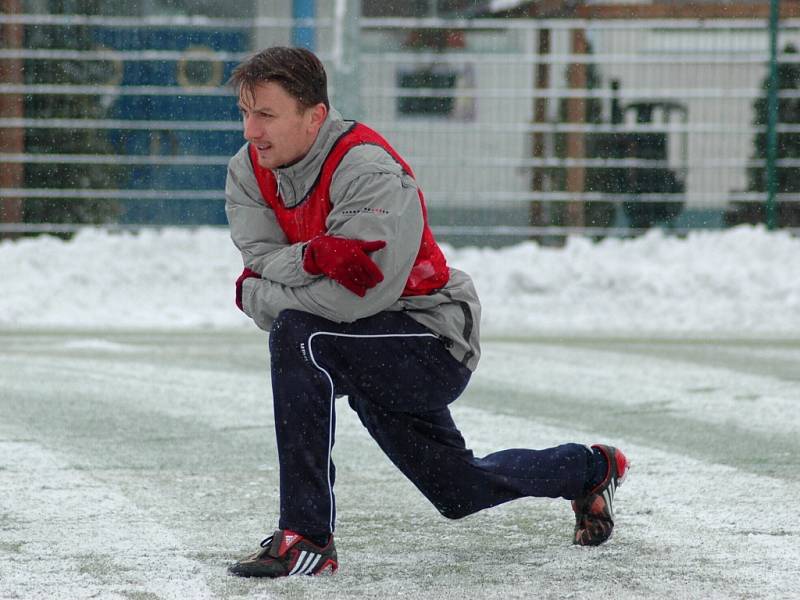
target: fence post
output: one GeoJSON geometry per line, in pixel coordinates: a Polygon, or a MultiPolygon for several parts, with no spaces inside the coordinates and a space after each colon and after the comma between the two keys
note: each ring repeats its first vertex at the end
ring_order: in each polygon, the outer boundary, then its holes
{"type": "Polygon", "coordinates": [[[315,41],[315,28],[304,21],[310,19],[315,19],[316,5],[315,0],[293,0],[292,11],[292,16],[295,22],[292,29],[292,45],[314,51],[316,46],[315,41]],[[296,21],[303,21],[300,25],[296,21]]]}
{"type": "Polygon", "coordinates": [[[776,226],[776,211],[777,171],[776,167],[777,153],[777,131],[779,107],[778,94],[778,85],[777,44],[779,20],[779,0],[770,0],[769,27],[769,44],[770,52],[768,98],[767,147],[767,184],[766,213],[766,225],[769,230],[773,230],[776,226]]]}
{"type": "MultiPolygon", "coordinates": [[[[6,128],[0,136],[0,153],[23,153],[25,146],[25,131],[23,127],[6,128]]],[[[23,198],[0,196],[0,223],[21,223],[23,219],[23,198]]],[[[24,165],[20,163],[4,163],[0,169],[0,188],[22,188],[24,183],[24,165]]],[[[24,84],[22,59],[16,58],[0,59],[0,83],[17,84],[24,84]]],[[[23,94],[11,93],[13,94],[0,94],[0,115],[13,118],[22,118],[24,114],[23,94]]],[[[11,23],[0,25],[1,37],[6,40],[8,49],[20,49],[23,44],[23,25],[11,23]]],[[[22,12],[20,0],[0,0],[3,14],[18,14],[22,12]]],[[[0,238],[5,236],[0,230],[0,238]]]]}
{"type": "MultiPolygon", "coordinates": [[[[573,29],[571,33],[571,51],[578,59],[568,67],[568,86],[571,91],[585,92],[587,87],[587,68],[586,55],[588,51],[588,47],[585,30],[581,29],[573,29]]],[[[586,152],[586,144],[585,131],[583,127],[579,130],[572,130],[567,134],[566,147],[567,158],[577,162],[584,161],[586,152]]],[[[584,194],[585,190],[586,168],[581,164],[573,164],[567,167],[566,178],[566,188],[571,197],[584,194]]],[[[567,122],[573,125],[584,126],[586,121],[586,98],[581,96],[567,98],[567,122]]],[[[585,205],[582,200],[571,199],[567,204],[567,221],[569,226],[580,227],[585,226],[585,205]]]]}
{"type": "MultiPolygon", "coordinates": [[[[547,120],[548,101],[543,92],[550,87],[550,68],[549,59],[551,43],[551,29],[537,27],[536,31],[538,35],[537,50],[537,60],[535,68],[535,90],[537,94],[534,101],[533,110],[533,123],[537,125],[545,124],[547,120]]],[[[529,212],[529,224],[533,226],[540,226],[549,224],[549,212],[541,200],[534,200],[530,203],[529,212]]],[[[533,159],[543,159],[546,154],[545,132],[537,130],[533,132],[531,146],[533,159]]],[[[541,166],[532,167],[531,188],[534,193],[545,191],[545,168],[541,166]]]]}
{"type": "Polygon", "coordinates": [[[359,63],[360,55],[360,0],[336,0],[334,9],[333,62],[333,81],[337,107],[345,119],[359,119],[361,115],[360,97],[361,89],[360,67],[359,63]]]}

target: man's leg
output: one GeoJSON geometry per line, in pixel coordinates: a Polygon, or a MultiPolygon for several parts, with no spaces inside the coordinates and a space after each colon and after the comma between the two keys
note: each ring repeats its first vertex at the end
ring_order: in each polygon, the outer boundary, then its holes
{"type": "Polygon", "coordinates": [[[605,445],[586,446],[572,443],[542,450],[512,449],[499,451],[478,459],[466,446],[445,405],[455,399],[452,390],[462,387],[449,383],[461,377],[465,386],[470,374],[454,361],[443,347],[434,344],[428,347],[425,358],[417,371],[426,382],[425,389],[393,399],[388,403],[385,395],[351,392],[350,402],[373,437],[393,462],[447,518],[457,518],[524,496],[562,497],[571,500],[576,517],[573,543],[581,545],[597,545],[610,538],[614,525],[612,503],[615,490],[624,480],[630,464],[621,450],[605,445]]]}
{"type": "Polygon", "coordinates": [[[348,395],[363,424],[387,455],[445,517],[456,518],[523,496],[543,496],[571,498],[576,515],[575,543],[600,543],[609,537],[614,524],[609,499],[628,467],[623,455],[614,460],[613,449],[603,446],[606,454],[618,468],[607,468],[587,446],[568,444],[544,450],[508,449],[477,459],[466,446],[446,407],[463,392],[471,372],[452,357],[439,338],[401,312],[386,312],[348,324],[337,324],[301,311],[283,311],[275,321],[270,336],[271,367],[281,484],[281,512],[278,531],[262,543],[262,549],[231,566],[229,572],[242,576],[272,577],[337,570],[338,564],[332,535],[335,517],[334,481],[335,471],[331,458],[335,426],[335,397],[340,394],[348,395]],[[589,486],[602,470],[599,484],[589,486]]]}
{"type": "Polygon", "coordinates": [[[335,323],[305,312],[289,310],[282,312],[273,325],[270,336],[271,371],[280,472],[281,501],[279,526],[318,539],[333,531],[335,522],[334,467],[331,457],[335,426],[335,396],[345,394],[363,394],[395,410],[429,410],[431,404],[443,405],[458,397],[466,384],[470,372],[451,357],[437,336],[402,313],[386,312],[351,323],[335,323]]]}
{"type": "Polygon", "coordinates": [[[460,518],[489,507],[527,496],[575,498],[581,495],[597,467],[594,454],[582,444],[566,444],[542,450],[518,449],[503,450],[481,458],[476,457],[466,446],[447,408],[421,413],[394,412],[362,398],[351,397],[350,402],[368,431],[395,465],[408,477],[446,518],[460,518]]]}
{"type": "Polygon", "coordinates": [[[569,444],[542,450],[514,449],[497,452],[480,459],[473,456],[451,418],[447,405],[458,397],[469,380],[470,371],[456,361],[437,337],[403,313],[387,312],[349,324],[339,324],[299,311],[284,311],[274,325],[271,340],[273,388],[281,470],[281,527],[312,534],[333,530],[334,510],[333,481],[335,472],[330,459],[334,423],[333,396],[346,393],[366,428],[393,462],[443,514],[454,519],[523,496],[578,498],[600,466],[594,453],[582,444],[569,444]]]}

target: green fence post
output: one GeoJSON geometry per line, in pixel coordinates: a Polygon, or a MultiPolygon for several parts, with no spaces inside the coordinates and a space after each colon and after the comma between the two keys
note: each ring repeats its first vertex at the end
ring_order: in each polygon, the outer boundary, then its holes
{"type": "Polygon", "coordinates": [[[334,11],[333,40],[333,78],[336,106],[345,119],[352,119],[356,120],[361,118],[361,104],[360,100],[361,88],[360,65],[360,0],[340,0],[335,3],[334,11]]]}
{"type": "Polygon", "coordinates": [[[777,172],[776,166],[777,152],[778,93],[777,45],[779,18],[779,6],[780,0],[770,0],[769,31],[770,56],[769,73],[768,108],[767,139],[767,187],[766,210],[766,225],[769,230],[773,230],[776,226],[776,206],[777,172]]]}

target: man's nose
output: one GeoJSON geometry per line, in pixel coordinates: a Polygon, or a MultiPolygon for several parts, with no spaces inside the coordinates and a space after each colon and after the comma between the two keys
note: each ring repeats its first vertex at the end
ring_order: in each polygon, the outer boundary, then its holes
{"type": "Polygon", "coordinates": [[[249,116],[245,116],[243,119],[244,137],[247,141],[258,139],[261,133],[257,120],[249,116]]]}

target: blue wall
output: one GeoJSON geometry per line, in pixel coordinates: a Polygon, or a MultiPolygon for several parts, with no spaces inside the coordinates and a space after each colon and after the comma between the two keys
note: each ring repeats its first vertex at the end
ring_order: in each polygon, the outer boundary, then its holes
{"type": "MultiPolygon", "coordinates": [[[[230,131],[186,130],[118,130],[109,130],[109,140],[116,152],[122,155],[209,156],[232,156],[243,144],[241,129],[230,131]]],[[[233,96],[165,95],[140,96],[122,95],[116,99],[110,110],[109,118],[129,120],[206,120],[239,122],[239,115],[233,96]]],[[[119,50],[165,50],[182,51],[194,47],[203,47],[218,51],[245,52],[250,48],[248,32],[235,30],[133,29],[103,29],[96,32],[96,44],[119,50]]],[[[119,182],[120,188],[148,190],[219,190],[222,197],[226,172],[225,165],[193,165],[187,166],[131,165],[124,180],[119,182]]],[[[122,223],[194,224],[225,224],[224,200],[198,200],[174,198],[162,200],[139,200],[123,201],[122,223]]],[[[236,61],[223,63],[209,69],[210,62],[181,63],[177,61],[136,61],[123,62],[121,86],[180,86],[181,75],[195,73],[201,79],[223,85],[236,65],[236,61]]]]}

